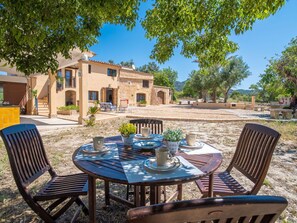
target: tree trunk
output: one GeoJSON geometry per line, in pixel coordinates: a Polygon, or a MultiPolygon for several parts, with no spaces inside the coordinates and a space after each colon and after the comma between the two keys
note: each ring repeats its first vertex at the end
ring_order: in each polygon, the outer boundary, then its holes
{"type": "Polygon", "coordinates": [[[216,90],[213,90],[212,95],[212,100],[215,104],[216,102],[216,90]]]}
{"type": "Polygon", "coordinates": [[[225,92],[224,95],[224,103],[227,103],[228,96],[228,92],[225,92]]]}

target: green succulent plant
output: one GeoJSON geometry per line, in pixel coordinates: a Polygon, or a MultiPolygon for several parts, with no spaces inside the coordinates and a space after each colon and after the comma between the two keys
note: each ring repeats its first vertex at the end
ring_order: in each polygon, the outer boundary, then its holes
{"type": "Polygon", "coordinates": [[[177,142],[183,139],[183,133],[181,129],[177,129],[171,130],[173,129],[167,129],[167,130],[163,132],[163,138],[168,141],[177,142]]]}
{"type": "Polygon", "coordinates": [[[137,133],[136,132],[136,126],[130,123],[124,123],[118,128],[120,129],[118,129],[121,134],[122,135],[126,137],[129,137],[129,135],[137,133]]]}

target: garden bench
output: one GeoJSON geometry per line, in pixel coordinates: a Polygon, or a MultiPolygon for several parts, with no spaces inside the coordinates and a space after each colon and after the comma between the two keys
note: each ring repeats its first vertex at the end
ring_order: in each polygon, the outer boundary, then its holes
{"type": "Polygon", "coordinates": [[[280,114],[281,114],[283,119],[291,119],[293,118],[292,109],[271,109],[270,112],[270,117],[273,119],[280,119],[280,114]]]}

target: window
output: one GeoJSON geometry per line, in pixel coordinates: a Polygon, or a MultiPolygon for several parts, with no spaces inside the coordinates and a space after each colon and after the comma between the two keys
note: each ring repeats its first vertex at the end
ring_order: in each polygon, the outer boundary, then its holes
{"type": "Polygon", "coordinates": [[[4,101],[4,97],[3,86],[4,85],[0,84],[0,102],[3,102],[4,101]]]}
{"type": "Polygon", "coordinates": [[[147,80],[143,80],[143,88],[149,88],[149,81],[147,80]]]}
{"type": "Polygon", "coordinates": [[[72,70],[65,70],[65,87],[68,88],[75,88],[76,86],[76,81],[74,77],[73,79],[72,70]]]}
{"type": "Polygon", "coordinates": [[[89,91],[88,94],[89,97],[88,100],[96,100],[97,102],[98,98],[98,91],[89,91]]]}
{"type": "Polygon", "coordinates": [[[89,63],[88,68],[88,73],[91,73],[92,67],[89,63]]]}
{"type": "Polygon", "coordinates": [[[63,90],[63,80],[64,80],[62,75],[62,71],[60,69],[59,71],[58,69],[57,74],[56,81],[57,79],[56,84],[56,91],[60,91],[63,90]]]}
{"type": "Polygon", "coordinates": [[[108,68],[107,71],[107,76],[111,76],[116,77],[117,75],[117,70],[108,68]]]}
{"type": "Polygon", "coordinates": [[[136,101],[138,102],[142,101],[146,101],[146,95],[142,93],[138,93],[136,96],[136,101]]]}

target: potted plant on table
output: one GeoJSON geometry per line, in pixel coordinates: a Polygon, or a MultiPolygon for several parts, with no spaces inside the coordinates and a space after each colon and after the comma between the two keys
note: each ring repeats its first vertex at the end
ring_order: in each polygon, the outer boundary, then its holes
{"type": "Polygon", "coordinates": [[[134,135],[136,132],[136,126],[134,124],[128,123],[122,123],[122,125],[118,128],[120,129],[118,129],[121,134],[123,142],[124,142],[124,145],[128,145],[128,146],[132,145],[134,135]]]}
{"type": "Polygon", "coordinates": [[[171,154],[174,155],[177,151],[179,147],[180,142],[183,138],[183,134],[182,130],[178,129],[167,129],[167,130],[163,132],[163,137],[166,142],[167,146],[167,147],[171,154]]]}

